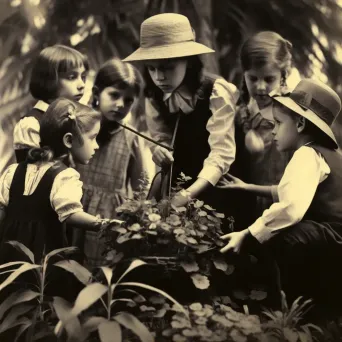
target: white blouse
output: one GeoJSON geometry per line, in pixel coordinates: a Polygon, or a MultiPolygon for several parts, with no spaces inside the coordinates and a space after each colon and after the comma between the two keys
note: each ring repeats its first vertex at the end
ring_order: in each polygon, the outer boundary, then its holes
{"type": "MultiPolygon", "coordinates": [[[[235,158],[236,147],[235,144],[235,127],[234,123],[236,108],[236,103],[239,97],[239,92],[233,84],[229,83],[222,78],[218,78],[214,83],[212,92],[210,98],[210,108],[212,115],[208,121],[206,127],[207,131],[210,133],[208,142],[211,150],[208,156],[204,161],[203,167],[198,176],[198,177],[206,180],[215,186],[221,177],[229,171],[229,169],[235,158]]],[[[164,123],[162,117],[147,98],[146,101],[146,111],[148,128],[152,136],[155,140],[169,144],[171,141],[172,134],[164,123]]],[[[165,94],[164,100],[169,107],[171,113],[181,108],[185,114],[195,107],[197,101],[183,89],[177,94],[165,94]]],[[[152,154],[155,147],[151,146],[152,154]]]]}
{"type": "MultiPolygon", "coordinates": [[[[36,147],[40,147],[40,125],[38,121],[35,117],[24,117],[16,124],[13,135],[14,139],[14,150],[36,147]]],[[[34,107],[34,108],[38,109],[44,112],[47,110],[49,105],[43,101],[39,100],[34,107]]]]}
{"type": "Polygon", "coordinates": [[[270,208],[264,211],[263,215],[252,224],[249,228],[250,233],[261,243],[265,242],[281,230],[300,222],[309,208],[316,192],[318,185],[326,179],[330,173],[330,169],[323,156],[313,148],[308,146],[301,146],[294,154],[286,168],[283,176],[278,186],[278,194],[279,202],[272,204],[270,208]]]}
{"type": "MultiPolygon", "coordinates": [[[[83,211],[83,207],[81,203],[82,193],[82,184],[79,173],[74,168],[67,168],[59,173],[54,180],[50,195],[50,202],[52,207],[58,215],[60,222],[64,221],[72,214],[83,211]]],[[[34,192],[45,173],[50,167],[54,165],[54,162],[46,162],[39,164],[28,164],[25,181],[24,196],[30,195],[34,192]]],[[[0,178],[0,208],[7,207],[9,202],[9,193],[13,178],[15,172],[18,164],[13,164],[7,168],[0,178]]]]}

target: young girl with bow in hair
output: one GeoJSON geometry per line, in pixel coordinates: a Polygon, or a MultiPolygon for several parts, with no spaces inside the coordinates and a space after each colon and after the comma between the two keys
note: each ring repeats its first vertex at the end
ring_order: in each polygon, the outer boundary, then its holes
{"type": "Polygon", "coordinates": [[[34,148],[29,151],[27,161],[7,167],[0,180],[0,257],[1,263],[22,259],[22,255],[6,242],[10,240],[19,241],[32,251],[36,262],[40,262],[42,256],[55,249],[67,246],[63,225],[65,223],[87,229],[93,229],[100,219],[85,212],[81,203],[82,191],[82,185],[79,174],[73,167],[75,162],[86,164],[90,161],[98,147],[96,140],[100,127],[100,113],[86,106],[65,98],[60,98],[50,104],[40,123],[40,141],[42,148],[34,148]]]}
{"type": "Polygon", "coordinates": [[[229,169],[235,157],[234,124],[235,110],[235,104],[238,97],[238,91],[234,85],[227,82],[221,77],[205,73],[199,55],[214,52],[213,50],[201,44],[195,42],[194,33],[187,18],[179,14],[166,13],[153,16],[144,21],[141,27],[140,48],[123,61],[136,61],[143,62],[145,67],[146,97],[146,113],[150,132],[153,138],[171,148],[169,149],[156,145],[151,148],[154,162],[158,165],[164,167],[172,165],[172,185],[181,173],[193,178],[185,184],[186,191],[179,192],[172,200],[174,206],[184,206],[192,197],[201,199],[222,213],[231,205],[221,199],[221,190],[215,188],[216,183],[229,169]]]}
{"type": "MultiPolygon", "coordinates": [[[[95,78],[93,89],[93,107],[101,112],[102,116],[100,132],[97,139],[100,148],[88,165],[78,165],[76,169],[80,172],[84,193],[82,202],[86,212],[103,217],[115,217],[115,210],[126,199],[133,196],[132,191],[138,190],[143,173],[148,171],[146,160],[146,148],[142,139],[137,135],[122,127],[122,123],[126,120],[142,92],[143,88],[143,80],[138,70],[128,63],[124,63],[115,57],[107,62],[99,69],[95,78]]],[[[103,264],[103,256],[104,244],[99,241],[96,232],[89,232],[82,234],[77,233],[77,243],[84,251],[89,267],[95,267],[103,264]]]]}
{"type": "Polygon", "coordinates": [[[14,146],[17,162],[24,161],[30,148],[36,147],[40,148],[40,138],[39,134],[40,128],[40,122],[50,103],[59,97],[63,97],[78,101],[83,97],[86,77],[89,67],[87,57],[82,54],[78,51],[70,47],[62,45],[56,45],[42,49],[33,66],[30,82],[30,91],[33,97],[38,100],[33,109],[18,122],[14,129],[14,146]]]}

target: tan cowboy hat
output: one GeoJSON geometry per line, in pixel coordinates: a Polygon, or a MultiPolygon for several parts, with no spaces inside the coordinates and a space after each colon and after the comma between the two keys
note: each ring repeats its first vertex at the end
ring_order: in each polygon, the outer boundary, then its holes
{"type": "Polygon", "coordinates": [[[195,42],[195,37],[188,18],[182,15],[173,13],[165,13],[153,16],[147,19],[142,23],[140,33],[140,48],[122,61],[135,61],[161,59],[176,58],[216,52],[202,44],[200,44],[195,42]]]}
{"type": "Polygon", "coordinates": [[[329,87],[321,82],[309,79],[302,79],[291,93],[283,94],[281,95],[274,91],[269,94],[273,99],[279,102],[286,107],[310,121],[329,137],[336,149],[339,148],[334,134],[330,128],[337,117],[341,109],[341,100],[337,93],[329,87]]]}

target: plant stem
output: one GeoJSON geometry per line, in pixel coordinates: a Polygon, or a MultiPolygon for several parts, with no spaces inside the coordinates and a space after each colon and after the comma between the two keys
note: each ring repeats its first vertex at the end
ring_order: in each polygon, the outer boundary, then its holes
{"type": "Polygon", "coordinates": [[[45,320],[44,319],[43,306],[44,296],[45,278],[45,273],[43,268],[41,268],[40,271],[39,275],[40,277],[40,301],[39,316],[41,321],[45,320]]]}

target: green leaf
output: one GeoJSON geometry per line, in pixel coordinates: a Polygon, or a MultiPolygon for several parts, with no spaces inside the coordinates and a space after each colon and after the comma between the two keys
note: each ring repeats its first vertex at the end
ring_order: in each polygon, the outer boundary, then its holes
{"type": "Polygon", "coordinates": [[[111,342],[115,341],[120,342],[122,341],[122,335],[120,326],[118,323],[111,321],[107,321],[100,324],[98,329],[101,342],[111,342]]]}
{"type": "Polygon", "coordinates": [[[45,264],[47,265],[48,261],[52,256],[65,252],[73,252],[78,250],[78,248],[76,247],[66,247],[62,248],[56,249],[50,252],[45,256],[44,263],[45,264]]]}
{"type": "Polygon", "coordinates": [[[145,325],[137,318],[131,314],[126,312],[122,312],[113,317],[119,324],[132,331],[139,337],[142,342],[154,342],[154,338],[153,336],[145,325]]]}
{"type": "Polygon", "coordinates": [[[106,278],[108,286],[112,285],[111,284],[112,277],[113,273],[112,269],[111,269],[108,267],[103,266],[99,268],[103,269],[102,270],[106,278]]]}
{"type": "Polygon", "coordinates": [[[103,317],[97,316],[93,316],[91,317],[85,321],[82,327],[89,333],[90,333],[97,330],[100,324],[107,321],[108,320],[103,317]]]}
{"type": "Polygon", "coordinates": [[[141,283],[135,282],[125,282],[123,283],[117,284],[117,286],[129,286],[138,287],[150,290],[151,291],[156,292],[160,294],[168,299],[179,307],[181,312],[183,312],[188,318],[188,314],[187,312],[182,305],[169,295],[165,292],[159,289],[149,285],[141,283]]]}
{"type": "Polygon", "coordinates": [[[129,267],[127,269],[121,276],[117,282],[117,284],[113,284],[113,285],[117,285],[123,278],[123,277],[136,268],[145,265],[147,265],[147,263],[138,259],[137,260],[133,260],[129,267]]]}
{"type": "Polygon", "coordinates": [[[125,298],[118,298],[120,299],[115,299],[111,301],[111,305],[118,302],[124,302],[134,304],[134,306],[136,305],[135,301],[131,299],[125,298]]]}
{"type": "Polygon", "coordinates": [[[6,268],[11,266],[18,265],[27,264],[25,263],[30,264],[26,262],[16,261],[14,262],[9,262],[5,264],[0,265],[0,269],[6,268]]]}
{"type": "Polygon", "coordinates": [[[13,293],[2,302],[0,306],[0,320],[2,319],[6,311],[13,306],[23,302],[29,301],[39,296],[40,294],[36,292],[29,290],[24,291],[20,290],[13,293]]]}
{"type": "Polygon", "coordinates": [[[90,307],[93,304],[98,300],[106,293],[108,289],[105,285],[96,282],[86,286],[78,295],[73,308],[72,310],[72,314],[77,316],[78,315],[83,311],[90,307]]]}
{"type": "Polygon", "coordinates": [[[18,329],[18,330],[16,334],[14,342],[17,342],[20,337],[25,331],[26,330],[32,325],[32,320],[30,319],[25,318],[23,319],[22,320],[20,325],[22,326],[18,329]]]}
{"type": "Polygon", "coordinates": [[[34,305],[22,304],[11,309],[3,321],[0,326],[0,333],[1,333],[11,328],[20,324],[18,318],[31,310],[36,306],[34,305]]]}
{"type": "Polygon", "coordinates": [[[84,267],[74,260],[62,260],[58,262],[53,265],[62,268],[67,271],[73,274],[79,281],[85,285],[88,284],[91,278],[91,272],[90,272],[84,267]]]}
{"type": "Polygon", "coordinates": [[[34,254],[23,244],[17,241],[9,241],[6,243],[8,243],[18,250],[24,253],[30,260],[33,264],[35,263],[34,258],[34,254]]]}
{"type": "Polygon", "coordinates": [[[62,326],[66,330],[69,339],[75,339],[78,341],[85,341],[88,335],[82,330],[79,318],[72,314],[72,308],[70,303],[60,297],[53,297],[53,306],[59,319],[62,324],[57,325],[55,328],[55,334],[58,335],[61,331],[62,326]]]}
{"type": "Polygon", "coordinates": [[[0,291],[13,282],[18,276],[27,271],[39,268],[41,266],[28,263],[24,263],[23,265],[11,273],[11,274],[0,286],[0,291]]]}

